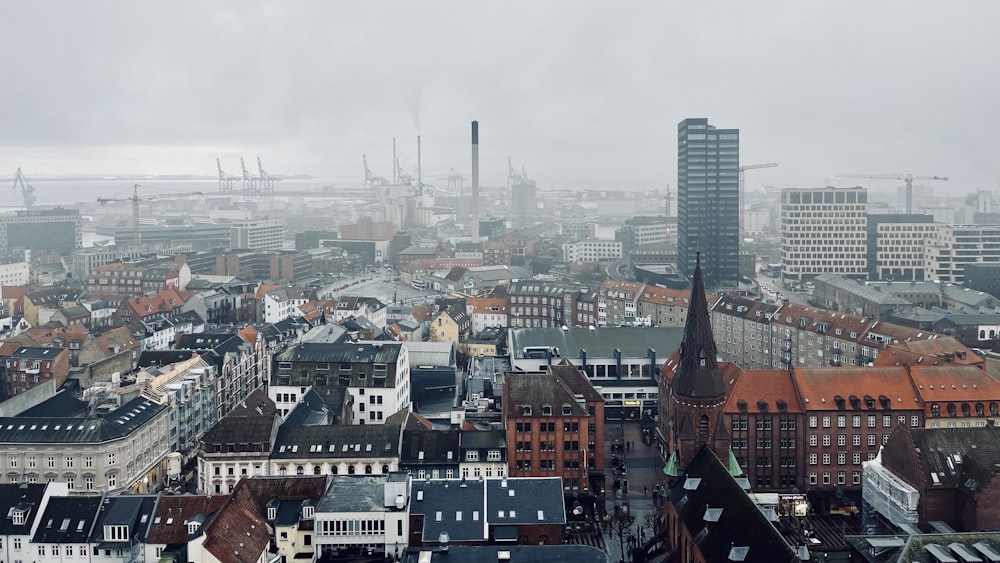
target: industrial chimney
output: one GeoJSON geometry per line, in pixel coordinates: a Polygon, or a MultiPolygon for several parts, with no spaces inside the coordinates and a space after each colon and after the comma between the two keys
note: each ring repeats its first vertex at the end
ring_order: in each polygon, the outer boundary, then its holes
{"type": "Polygon", "coordinates": [[[472,121],[472,198],[472,219],[472,227],[470,231],[474,243],[480,241],[479,197],[479,157],[478,134],[478,121],[472,121]]]}

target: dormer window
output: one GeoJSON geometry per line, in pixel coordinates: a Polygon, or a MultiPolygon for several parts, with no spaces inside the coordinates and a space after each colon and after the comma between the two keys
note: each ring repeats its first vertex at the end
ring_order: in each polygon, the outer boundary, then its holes
{"type": "Polygon", "coordinates": [[[104,525],[104,537],[105,541],[129,541],[128,527],[127,525],[104,525]]]}
{"type": "Polygon", "coordinates": [[[308,505],[302,507],[302,519],[309,519],[313,518],[314,514],[315,507],[308,505]]]}
{"type": "Polygon", "coordinates": [[[524,416],[531,416],[532,414],[532,409],[531,405],[522,405],[521,408],[521,415],[524,416]]]}
{"type": "Polygon", "coordinates": [[[552,416],[552,406],[550,405],[543,405],[542,408],[542,415],[545,416],[552,416]]]}
{"type": "Polygon", "coordinates": [[[564,416],[568,416],[572,414],[572,409],[570,405],[566,404],[564,404],[562,408],[562,412],[564,416]]]}
{"type": "Polygon", "coordinates": [[[26,512],[18,509],[14,509],[11,514],[12,521],[13,525],[24,525],[26,518],[26,512]]]}
{"type": "Polygon", "coordinates": [[[267,519],[272,521],[276,519],[276,516],[277,508],[273,506],[267,508],[267,519]]]}
{"type": "Polygon", "coordinates": [[[192,535],[196,534],[199,528],[199,523],[196,521],[189,521],[186,523],[187,531],[188,535],[192,535]]]}

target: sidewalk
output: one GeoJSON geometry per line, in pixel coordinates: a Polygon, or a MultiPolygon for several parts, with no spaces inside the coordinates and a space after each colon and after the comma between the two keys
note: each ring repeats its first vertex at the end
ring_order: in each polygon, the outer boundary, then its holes
{"type": "MultiPolygon", "coordinates": [[[[655,514],[662,499],[654,499],[654,487],[665,485],[665,477],[662,472],[663,463],[654,446],[647,446],[642,440],[642,434],[639,421],[610,421],[606,423],[605,454],[607,461],[607,493],[605,507],[606,513],[614,513],[616,506],[625,507],[636,517],[631,533],[640,544],[651,537],[653,533],[646,520],[646,514],[655,514]],[[624,473],[616,469],[616,460],[623,461],[626,469],[624,473]],[[616,480],[620,488],[620,493],[615,492],[616,480]]],[[[608,535],[606,541],[612,561],[626,559],[621,552],[619,537],[608,535]]]]}

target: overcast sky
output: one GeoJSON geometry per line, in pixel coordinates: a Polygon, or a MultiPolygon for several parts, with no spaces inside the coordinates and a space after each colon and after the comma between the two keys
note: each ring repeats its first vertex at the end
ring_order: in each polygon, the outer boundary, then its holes
{"type": "MultiPolygon", "coordinates": [[[[422,134],[424,173],[429,182],[455,168],[470,175],[469,122],[479,119],[483,176],[504,178],[508,154],[543,186],[663,186],[676,184],[676,125],[685,117],[707,117],[715,126],[741,128],[741,164],[777,162],[781,167],[753,172],[753,182],[783,187],[824,185],[838,172],[950,175],[952,190],[999,187],[1000,85],[1000,3],[994,1],[666,2],[531,1],[527,2],[420,2],[125,2],[5,2],[1,5],[0,178],[21,167],[30,179],[65,174],[214,174],[217,155],[230,175],[238,172],[240,156],[261,157],[270,174],[302,173],[361,183],[363,153],[376,174],[391,176],[392,137],[398,137],[400,164],[416,176],[416,134],[422,134]]],[[[871,182],[868,187],[895,187],[895,182],[871,182]]]]}

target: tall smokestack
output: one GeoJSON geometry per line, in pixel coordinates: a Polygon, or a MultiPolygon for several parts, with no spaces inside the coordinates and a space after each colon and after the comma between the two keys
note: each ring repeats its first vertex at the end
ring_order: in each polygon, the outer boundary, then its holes
{"type": "Polygon", "coordinates": [[[479,203],[479,155],[478,132],[478,121],[472,121],[471,125],[472,139],[472,203],[471,209],[472,211],[472,227],[470,230],[474,242],[479,242],[480,238],[479,203]]]}

